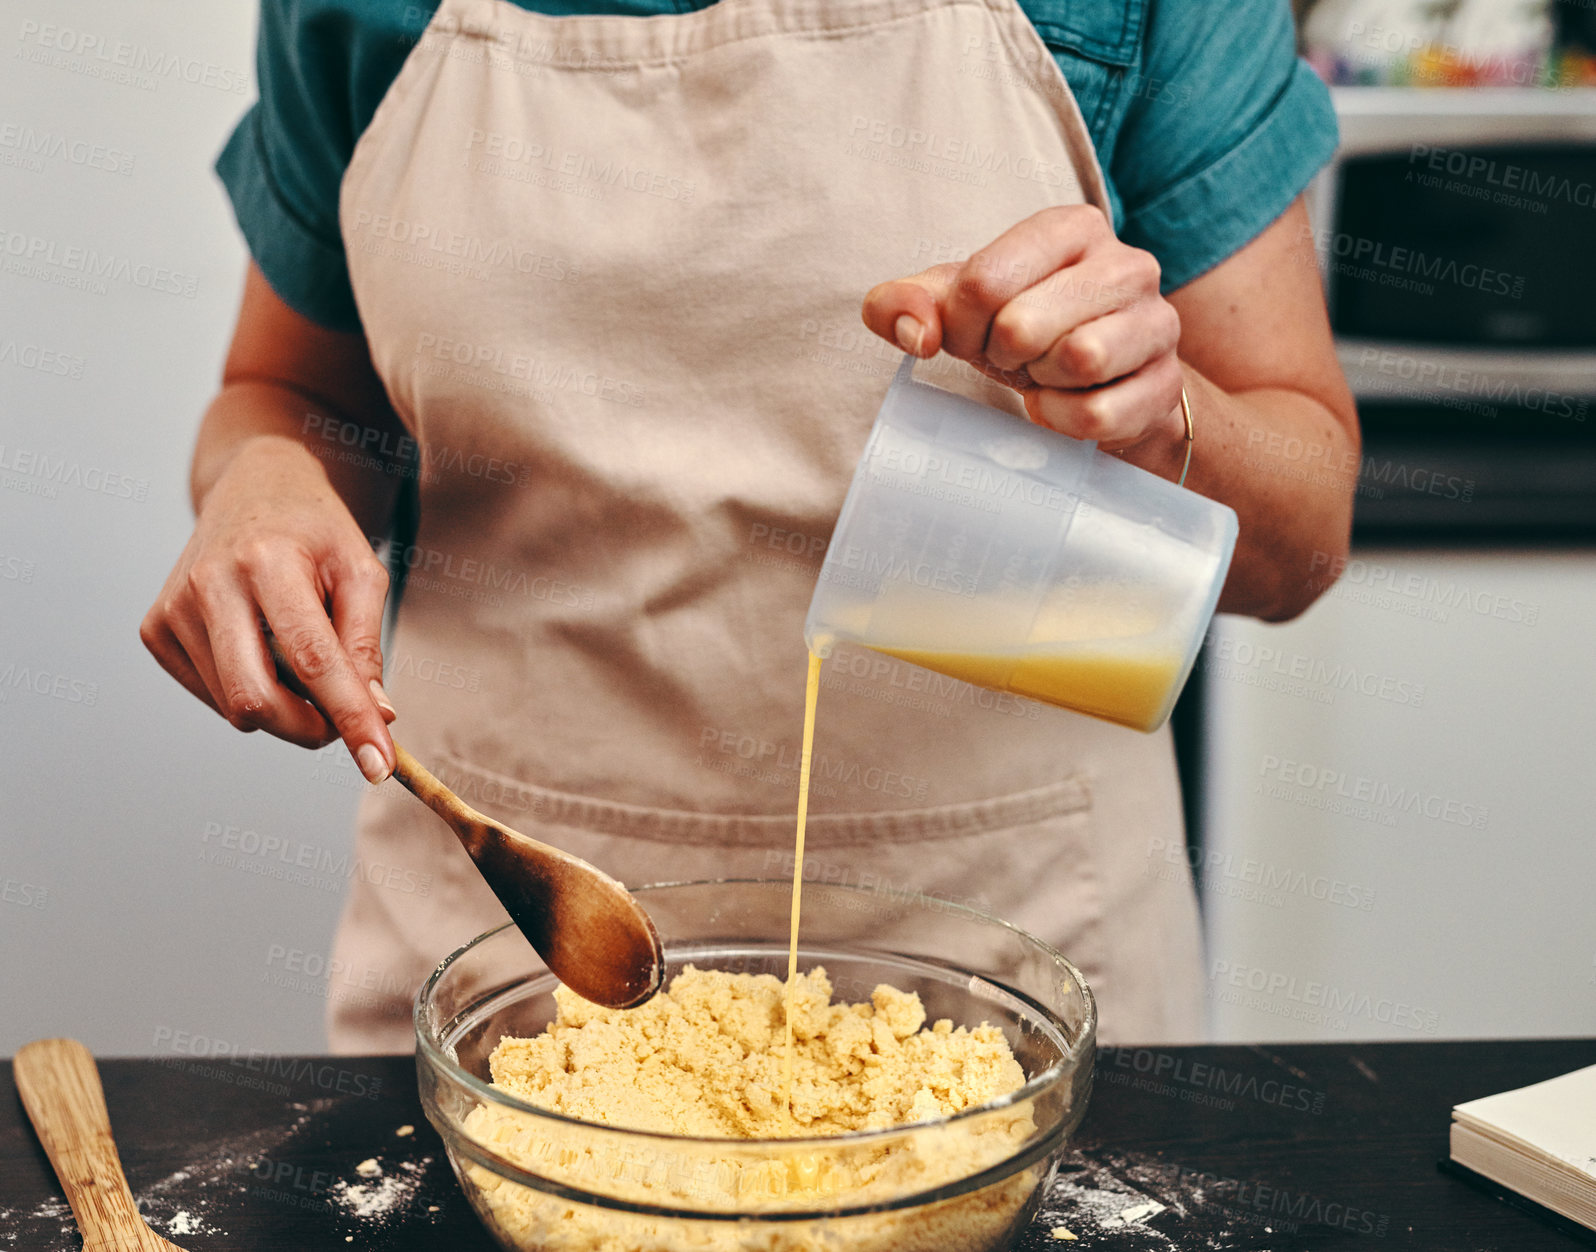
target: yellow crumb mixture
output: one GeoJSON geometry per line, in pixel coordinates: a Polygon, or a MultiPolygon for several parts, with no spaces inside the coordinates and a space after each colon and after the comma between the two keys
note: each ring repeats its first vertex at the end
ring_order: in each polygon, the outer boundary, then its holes
{"type": "Polygon", "coordinates": [[[520,1099],[583,1121],[675,1135],[745,1139],[826,1135],[890,1127],[961,1112],[1023,1086],[1024,1076],[999,1028],[984,1024],[968,1030],[943,1019],[928,1029],[918,995],[878,985],[867,1004],[832,1003],[832,987],[822,967],[798,976],[794,999],[794,1057],[791,1116],[783,1102],[784,984],[773,975],[732,974],[687,966],[666,990],[636,1010],[608,1010],[587,1002],[563,987],[556,991],[557,1020],[535,1039],[503,1038],[490,1058],[494,1083],[520,1099]]]}
{"type": "MultiPolygon", "coordinates": [[[[796,988],[792,1110],[783,1101],[784,984],[774,976],[688,968],[640,1009],[602,1009],[561,987],[555,1021],[534,1038],[503,1037],[489,1060],[494,1084],[528,1103],[589,1125],[559,1123],[498,1107],[479,1106],[463,1119],[469,1137],[538,1177],[612,1198],[706,1213],[808,1211],[886,1204],[971,1175],[1010,1157],[1036,1128],[1024,1104],[898,1136],[785,1146],[776,1141],[891,1128],[962,1113],[1022,1087],[1025,1077],[1000,1029],[983,1023],[970,1029],[942,1019],[929,1027],[919,996],[882,985],[866,1003],[832,1003],[832,986],[823,968],[801,975],[796,988]],[[687,1138],[631,1140],[596,1128],[609,1127],[687,1138]]],[[[802,1252],[843,1246],[868,1252],[978,1252],[1003,1246],[1041,1179],[1036,1166],[941,1203],[840,1218],[772,1223],[752,1230],[733,1222],[637,1214],[569,1201],[469,1165],[480,1210],[510,1246],[544,1252],[670,1252],[686,1248],[802,1252]]]]}

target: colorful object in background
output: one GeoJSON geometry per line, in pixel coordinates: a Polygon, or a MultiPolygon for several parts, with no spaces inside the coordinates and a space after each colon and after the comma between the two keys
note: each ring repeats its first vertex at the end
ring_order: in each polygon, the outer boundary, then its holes
{"type": "Polygon", "coordinates": [[[1554,76],[1548,86],[1560,88],[1577,87],[1596,87],[1596,54],[1585,50],[1564,50],[1558,57],[1554,76]]]}
{"type": "Polygon", "coordinates": [[[1322,0],[1309,11],[1303,26],[1304,53],[1317,72],[1330,84],[1460,87],[1552,87],[1592,81],[1593,61],[1587,52],[1557,52],[1552,0],[1322,0]]]}

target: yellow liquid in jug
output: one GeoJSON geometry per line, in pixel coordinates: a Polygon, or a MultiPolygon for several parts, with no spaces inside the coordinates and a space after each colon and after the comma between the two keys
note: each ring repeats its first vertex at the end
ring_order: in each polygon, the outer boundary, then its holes
{"type": "Polygon", "coordinates": [[[1117,650],[1088,645],[1016,654],[975,653],[888,647],[872,643],[873,650],[982,686],[1008,691],[1112,721],[1144,732],[1154,729],[1184,658],[1175,652],[1117,650]]]}

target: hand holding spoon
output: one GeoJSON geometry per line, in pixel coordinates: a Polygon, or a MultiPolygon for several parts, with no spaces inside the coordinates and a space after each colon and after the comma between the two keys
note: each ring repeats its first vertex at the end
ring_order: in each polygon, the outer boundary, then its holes
{"type": "MultiPolygon", "coordinates": [[[[608,1008],[633,1008],[651,999],[663,983],[664,963],[659,939],[650,918],[623,885],[585,861],[518,832],[468,806],[395,740],[395,778],[450,826],[511,918],[560,981],[585,999],[608,1008]]],[[[314,699],[293,672],[273,635],[266,635],[280,682],[314,705],[314,699]]]]}

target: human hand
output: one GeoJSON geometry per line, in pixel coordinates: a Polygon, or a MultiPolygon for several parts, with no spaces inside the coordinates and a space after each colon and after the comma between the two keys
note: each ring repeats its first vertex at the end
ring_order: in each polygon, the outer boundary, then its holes
{"type": "Polygon", "coordinates": [[[1032,421],[1116,452],[1154,439],[1185,440],[1180,404],[1183,373],[1176,354],[1181,332],[1180,317],[1159,292],[1160,267],[1153,255],[1117,240],[1104,213],[1091,205],[1046,208],[1019,223],[963,262],[937,265],[919,274],[877,285],[865,298],[862,318],[872,331],[921,359],[945,351],[1020,392],[1032,421]]]}
{"type": "Polygon", "coordinates": [[[284,438],[262,437],[243,445],[205,496],[192,536],[140,628],[141,639],[160,664],[189,691],[245,732],[261,729],[301,746],[319,747],[341,736],[367,780],[377,783],[391,774],[396,756],[386,726],[396,715],[381,687],[380,629],[388,578],[355,520],[310,451],[284,438]],[[262,621],[272,630],[293,670],[327,716],[279,683],[263,636],[262,621]]]}

